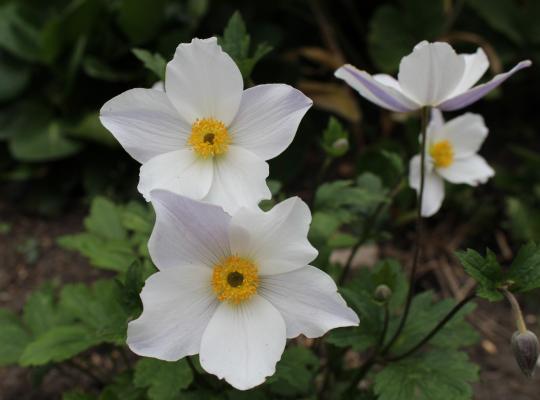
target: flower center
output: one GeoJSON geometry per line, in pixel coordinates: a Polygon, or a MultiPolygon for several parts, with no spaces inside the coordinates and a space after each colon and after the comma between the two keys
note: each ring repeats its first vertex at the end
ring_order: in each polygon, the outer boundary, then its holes
{"type": "Polygon", "coordinates": [[[188,143],[198,155],[204,158],[220,155],[226,152],[230,143],[230,137],[224,124],[220,121],[213,118],[205,118],[201,119],[198,119],[193,123],[190,137],[188,143]]]}
{"type": "Polygon", "coordinates": [[[248,259],[232,255],[228,257],[214,266],[212,278],[212,287],[219,301],[228,301],[234,304],[238,304],[252,297],[257,291],[259,280],[258,271],[256,265],[248,259]]]}
{"type": "Polygon", "coordinates": [[[434,161],[435,168],[444,168],[448,167],[453,163],[454,159],[454,153],[453,148],[451,144],[448,140],[442,140],[432,145],[429,150],[430,155],[434,161]]]}

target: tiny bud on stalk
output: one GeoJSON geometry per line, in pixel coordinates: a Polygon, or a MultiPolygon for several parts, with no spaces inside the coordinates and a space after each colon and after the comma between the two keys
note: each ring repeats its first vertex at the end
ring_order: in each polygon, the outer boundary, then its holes
{"type": "Polygon", "coordinates": [[[514,356],[522,372],[528,377],[533,377],[539,354],[539,343],[536,335],[528,330],[524,332],[517,331],[513,334],[511,342],[514,356]]]}
{"type": "Polygon", "coordinates": [[[334,149],[335,150],[340,152],[341,153],[345,153],[349,148],[349,142],[347,138],[340,138],[335,141],[332,146],[334,149]]]}
{"type": "Polygon", "coordinates": [[[392,294],[392,290],[386,285],[382,284],[382,285],[377,286],[376,290],[375,288],[374,296],[376,300],[385,302],[390,298],[392,294]]]}

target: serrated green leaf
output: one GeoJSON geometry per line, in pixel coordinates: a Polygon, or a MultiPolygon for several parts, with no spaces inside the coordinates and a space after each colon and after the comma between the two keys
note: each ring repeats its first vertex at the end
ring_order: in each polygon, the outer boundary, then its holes
{"type": "Polygon", "coordinates": [[[30,335],[22,325],[18,317],[12,313],[6,310],[0,309],[0,366],[3,366],[16,363],[30,340],[30,335]]]}
{"type": "Polygon", "coordinates": [[[140,202],[132,201],[123,207],[121,214],[121,221],[123,226],[127,229],[145,234],[149,234],[153,228],[154,216],[153,209],[147,205],[140,202]]]}
{"type": "Polygon", "coordinates": [[[308,393],[313,387],[313,382],[319,363],[318,359],[308,348],[297,346],[286,349],[276,367],[276,372],[268,381],[271,391],[277,394],[288,396],[304,394],[308,393]]]}
{"type": "Polygon", "coordinates": [[[348,131],[345,130],[340,122],[335,117],[331,117],[328,122],[327,126],[323,132],[323,137],[321,145],[327,154],[332,157],[339,157],[343,155],[348,151],[349,147],[349,140],[348,142],[349,135],[348,131]]]}
{"type": "Polygon", "coordinates": [[[159,80],[163,81],[165,80],[166,60],[158,53],[152,53],[144,49],[134,48],[132,52],[139,60],[143,62],[144,66],[149,70],[153,72],[159,80]]]}
{"type": "Polygon", "coordinates": [[[457,252],[456,255],[463,266],[465,271],[478,283],[477,294],[481,297],[493,301],[500,301],[504,296],[497,290],[504,281],[503,273],[501,267],[497,261],[495,256],[489,249],[485,258],[474,250],[469,249],[466,251],[457,252]]]}
{"type": "Polygon", "coordinates": [[[70,317],[62,313],[56,306],[54,292],[52,287],[46,285],[38,290],[33,292],[26,301],[23,312],[23,318],[25,325],[29,327],[34,336],[38,336],[59,325],[71,322],[70,317]]]}
{"type": "Polygon", "coordinates": [[[123,0],[121,3],[118,16],[118,23],[123,32],[128,36],[132,43],[138,44],[147,42],[156,35],[164,20],[164,15],[166,0],[123,0]]]}
{"type": "Polygon", "coordinates": [[[133,383],[133,374],[130,372],[125,372],[115,376],[113,383],[106,386],[99,396],[98,400],[146,400],[145,391],[142,389],[136,387],[133,383]]]}
{"type": "Polygon", "coordinates": [[[98,196],[92,202],[89,216],[84,221],[84,225],[88,231],[108,239],[116,239],[121,240],[126,239],[127,233],[122,224],[121,215],[121,209],[108,199],[104,197],[98,196]]]}
{"type": "Polygon", "coordinates": [[[68,326],[57,326],[50,329],[29,343],[21,355],[20,362],[21,366],[33,366],[44,365],[50,362],[59,362],[70,358],[100,343],[101,339],[96,337],[88,328],[82,325],[70,325],[68,326]]]}
{"type": "Polygon", "coordinates": [[[60,297],[60,307],[66,315],[84,324],[92,334],[104,341],[119,344],[123,344],[125,337],[128,316],[125,311],[123,305],[123,294],[121,289],[117,283],[111,280],[103,280],[96,282],[90,287],[81,283],[66,285],[62,290],[60,297]]]}
{"type": "Polygon", "coordinates": [[[169,400],[178,398],[181,390],[187,388],[191,383],[193,379],[193,375],[189,366],[185,360],[181,360],[174,362],[168,362],[150,358],[140,359],[135,368],[134,383],[136,387],[143,388],[148,388],[148,396],[150,400],[169,400]]]}
{"type": "Polygon", "coordinates": [[[512,263],[508,272],[507,279],[511,284],[510,289],[514,292],[525,292],[540,287],[540,248],[536,244],[531,242],[521,248],[512,263]]]}
{"type": "Polygon", "coordinates": [[[478,367],[470,362],[466,354],[461,352],[440,349],[428,352],[400,361],[388,364],[384,369],[375,376],[375,390],[379,400],[471,400],[473,392],[470,383],[478,380],[478,367]]]}

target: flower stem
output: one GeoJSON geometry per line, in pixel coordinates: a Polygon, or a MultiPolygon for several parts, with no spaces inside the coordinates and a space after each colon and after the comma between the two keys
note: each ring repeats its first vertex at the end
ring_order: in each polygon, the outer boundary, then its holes
{"type": "Polygon", "coordinates": [[[428,334],[415,345],[413,347],[401,354],[393,357],[386,358],[386,361],[398,361],[407,357],[413,354],[431,340],[455,315],[458,312],[467,304],[476,297],[475,292],[462,300],[457,304],[453,308],[428,334]]]}
{"type": "Polygon", "coordinates": [[[526,333],[527,329],[520,306],[517,300],[513,294],[505,288],[500,290],[505,296],[510,303],[518,331],[521,333],[526,333]]]}
{"type": "Polygon", "coordinates": [[[425,107],[421,109],[421,142],[420,185],[418,196],[418,205],[416,221],[416,236],[412,267],[410,272],[409,287],[404,310],[397,329],[388,343],[380,353],[384,355],[389,351],[401,333],[405,325],[409,313],[413,295],[417,268],[419,262],[422,242],[422,208],[425,183],[426,146],[427,127],[429,120],[430,107],[425,107]]]}

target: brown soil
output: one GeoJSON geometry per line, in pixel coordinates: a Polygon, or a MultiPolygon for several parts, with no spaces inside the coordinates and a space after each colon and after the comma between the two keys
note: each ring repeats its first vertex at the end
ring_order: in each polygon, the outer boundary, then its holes
{"type": "MultiPolygon", "coordinates": [[[[72,211],[61,218],[49,219],[19,215],[13,208],[0,204],[0,223],[10,225],[9,232],[0,234],[0,307],[20,312],[28,295],[47,281],[62,283],[81,281],[89,282],[104,276],[104,272],[91,267],[85,259],[78,255],[60,248],[54,240],[60,235],[81,231],[84,210],[72,211]]],[[[532,380],[523,377],[519,371],[510,351],[509,340],[513,331],[509,310],[504,303],[492,304],[479,300],[477,309],[470,320],[481,333],[482,342],[470,350],[471,358],[481,366],[480,382],[474,385],[476,400],[531,400],[539,398],[540,380],[538,376],[532,380]]],[[[75,381],[78,388],[91,385],[90,379],[73,368],[53,369],[46,373],[45,378],[39,386],[32,385],[32,375],[28,370],[16,367],[0,368],[0,400],[60,399],[62,391],[72,388],[75,381]]],[[[436,282],[435,286],[446,296],[463,297],[473,286],[449,254],[460,245],[467,234],[465,228],[460,237],[459,230],[452,226],[452,236],[445,236],[446,227],[434,229],[429,236],[434,243],[430,243],[426,256],[429,260],[420,272],[428,282],[436,282]],[[456,237],[460,239],[443,245],[437,242],[438,237],[456,237]]],[[[408,260],[410,254],[391,249],[384,249],[381,253],[408,260]]],[[[538,332],[536,318],[532,315],[526,315],[531,328],[538,332]]],[[[99,364],[100,354],[92,354],[89,358],[99,364]]]]}

